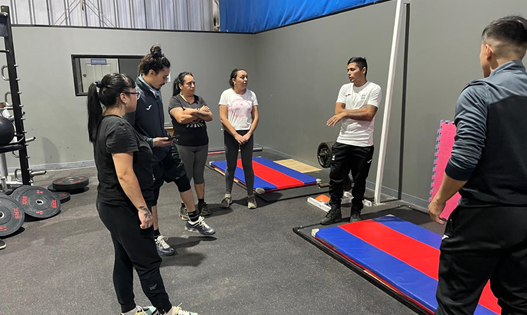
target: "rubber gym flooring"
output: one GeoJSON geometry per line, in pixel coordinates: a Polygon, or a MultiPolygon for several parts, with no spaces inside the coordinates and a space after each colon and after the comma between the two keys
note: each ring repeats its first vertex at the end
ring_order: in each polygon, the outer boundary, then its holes
{"type": "MultiPolygon", "coordinates": [[[[224,176],[206,167],[206,200],[214,214],[205,221],[217,230],[215,237],[204,237],[184,230],[184,223],[178,216],[180,201],[174,184],[165,184],[162,188],[159,204],[161,232],[170,238],[167,242],[176,249],[176,255],[163,258],[161,272],[173,304],[183,303],[182,307],[203,315],[264,314],[414,314],[413,311],[342,264],[294,233],[291,228],[315,224],[325,215],[323,211],[307,203],[307,197],[284,200],[267,204],[259,198],[257,210],[248,210],[245,201],[245,189],[235,184],[233,191],[234,203],[230,209],[219,209],[219,203],[224,193],[224,176]]],[[[0,292],[0,315],[29,314],[119,314],[120,310],[112,285],[113,251],[109,233],[98,218],[94,205],[97,181],[95,167],[71,170],[51,171],[46,175],[35,178],[37,185],[47,187],[53,179],[75,175],[84,175],[90,178],[90,191],[72,196],[71,200],[63,204],[62,213],[55,217],[40,221],[25,222],[19,233],[6,238],[7,248],[0,251],[0,278],[3,288],[0,292]]],[[[420,225],[440,233],[440,228],[427,220],[427,215],[408,208],[400,208],[399,213],[407,212],[420,225]]],[[[141,290],[137,276],[135,276],[136,301],[138,305],[150,305],[141,290]]],[[[363,214],[370,216],[369,212],[379,212],[383,215],[390,211],[369,208],[363,214]]],[[[267,152],[255,152],[256,155],[277,159],[267,152]]],[[[349,208],[343,208],[344,217],[349,215],[349,208]]],[[[327,180],[327,169],[319,173],[325,175],[327,180]]]]}

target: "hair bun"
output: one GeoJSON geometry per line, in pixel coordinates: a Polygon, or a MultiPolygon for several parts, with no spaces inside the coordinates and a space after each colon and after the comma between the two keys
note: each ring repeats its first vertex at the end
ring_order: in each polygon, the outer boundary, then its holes
{"type": "Polygon", "coordinates": [[[151,47],[150,52],[153,58],[159,58],[163,57],[163,55],[162,51],[161,46],[156,44],[151,47]]]}

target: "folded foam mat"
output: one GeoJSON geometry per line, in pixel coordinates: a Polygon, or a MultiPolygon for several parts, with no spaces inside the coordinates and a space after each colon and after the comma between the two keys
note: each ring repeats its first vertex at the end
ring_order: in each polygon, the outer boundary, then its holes
{"type": "MultiPolygon", "coordinates": [[[[385,216],[383,217],[319,229],[315,235],[316,239],[348,260],[374,275],[376,279],[425,310],[433,313],[437,307],[437,302],[435,297],[438,280],[438,273],[441,236],[416,225],[393,216],[385,216]]],[[[491,314],[499,314],[501,310],[487,282],[478,305],[474,314],[482,315],[491,314]]]]}
{"type": "MultiPolygon", "coordinates": [[[[316,178],[281,165],[262,157],[255,157],[253,160],[253,167],[255,178],[254,188],[261,188],[266,191],[270,191],[304,186],[316,184],[316,178]]],[[[234,177],[245,185],[245,179],[241,159],[238,159],[234,177]]],[[[215,161],[209,164],[223,173],[226,171],[226,161],[215,161]]]]}
{"type": "MultiPolygon", "coordinates": [[[[440,127],[438,130],[436,149],[430,193],[429,202],[437,194],[444,177],[444,172],[450,158],[456,134],[456,127],[452,121],[444,120],[440,122],[440,127]]],[[[441,215],[441,218],[447,219],[456,207],[461,197],[459,193],[456,193],[453,197],[448,200],[444,209],[441,215]]]]}

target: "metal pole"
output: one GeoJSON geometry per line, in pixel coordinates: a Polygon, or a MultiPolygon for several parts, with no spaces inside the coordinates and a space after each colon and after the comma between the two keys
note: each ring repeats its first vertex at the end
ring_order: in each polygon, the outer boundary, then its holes
{"type": "Polygon", "coordinates": [[[52,10],[50,0],[46,0],[46,4],[48,15],[48,25],[52,25],[52,10]]]}
{"type": "Polygon", "coordinates": [[[400,146],[399,171],[399,178],[398,195],[398,199],[401,200],[402,198],[403,177],[404,159],[405,128],[406,101],[407,91],[407,84],[408,62],[409,39],[410,19],[410,4],[405,5],[406,13],[405,39],[404,48],[403,69],[402,92],[402,100],[401,123],[400,146]]]}
{"type": "Polygon", "coordinates": [[[71,25],[70,15],[69,8],[69,0],[65,0],[63,1],[64,3],[65,17],[65,21],[67,26],[71,25]]]}
{"type": "Polygon", "coordinates": [[[30,23],[31,25],[35,25],[35,11],[34,4],[32,0],[28,0],[29,12],[30,19],[30,23]]]}
{"type": "Polygon", "coordinates": [[[114,9],[115,23],[115,27],[118,28],[120,27],[119,19],[118,8],[116,1],[117,0],[113,0],[114,9]]]}
{"type": "Polygon", "coordinates": [[[159,0],[158,2],[159,6],[159,13],[161,18],[161,22],[160,29],[165,29],[165,25],[163,11],[162,7],[163,5],[163,0],[159,0]]]}
{"type": "Polygon", "coordinates": [[[98,9],[99,21],[99,26],[102,27],[103,27],[103,9],[101,3],[101,1],[99,0],[97,2],[98,9]]]}
{"type": "Polygon", "coordinates": [[[148,19],[147,8],[147,4],[145,0],[143,0],[144,7],[145,23],[145,29],[148,29],[148,19]]]}
{"type": "Polygon", "coordinates": [[[132,28],[135,28],[135,13],[133,0],[129,0],[130,7],[130,11],[131,23],[132,28]]]}
{"type": "Polygon", "coordinates": [[[385,98],[385,105],[381,138],[379,156],[379,161],[377,171],[375,184],[374,201],[375,204],[381,204],[381,195],[382,183],[386,153],[386,149],[388,137],[389,123],[392,101],[396,71],[397,56],[399,44],[400,30],[402,18],[402,10],[404,5],[410,3],[410,0],[397,0],[397,5],[395,18],[391,52],[390,58],[390,62],[387,85],[387,92],[385,98]]]}

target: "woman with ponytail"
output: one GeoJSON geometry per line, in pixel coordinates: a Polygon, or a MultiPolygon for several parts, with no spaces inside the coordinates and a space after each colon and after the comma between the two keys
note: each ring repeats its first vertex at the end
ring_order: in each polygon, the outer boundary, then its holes
{"type": "Polygon", "coordinates": [[[171,117],[177,149],[182,160],[189,180],[194,179],[194,185],[198,201],[198,210],[202,216],[209,216],[211,213],[204,199],[205,184],[204,177],[204,171],[206,162],[208,155],[208,145],[209,141],[206,123],[213,120],[213,115],[204,99],[195,94],[195,89],[196,85],[194,77],[191,72],[181,72],[174,82],[173,89],[173,95],[170,101],[168,111],[171,117]]]}
{"type": "Polygon", "coordinates": [[[94,157],[98,175],[97,199],[96,206],[101,220],[110,232],[115,251],[113,278],[117,298],[121,306],[121,314],[129,315],[194,314],[182,310],[178,307],[173,307],[166,292],[159,269],[161,262],[154,239],[151,208],[154,197],[153,190],[152,161],[153,155],[149,145],[144,140],[123,117],[127,113],[135,111],[140,92],[136,91],[136,85],[133,79],[127,75],[114,73],[105,75],[102,80],[91,84],[88,91],[87,107],[88,111],[88,132],[90,141],[94,147],[94,157]],[[133,267],[137,271],[143,291],[154,307],[143,308],[135,304],[133,289],[133,267]]]}

